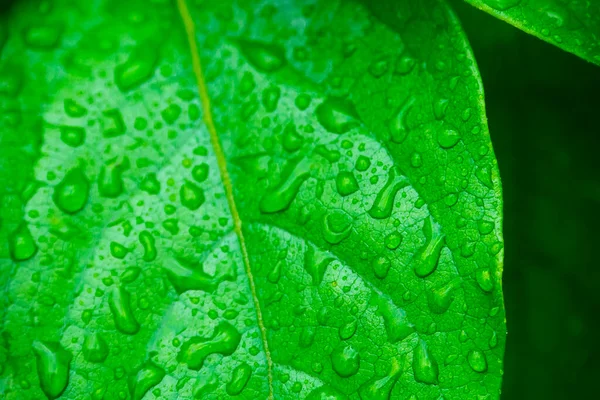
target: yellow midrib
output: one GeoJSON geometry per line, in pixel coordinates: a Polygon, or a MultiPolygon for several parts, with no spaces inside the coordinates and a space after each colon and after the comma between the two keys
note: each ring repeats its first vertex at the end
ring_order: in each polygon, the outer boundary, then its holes
{"type": "Polygon", "coordinates": [[[217,161],[220,173],[234,225],[234,230],[238,238],[240,245],[245,269],[248,277],[253,300],[257,316],[258,323],[265,351],[268,367],[269,400],[274,399],[273,382],[273,364],[267,340],[267,335],[252,273],[244,237],[242,230],[242,222],[239,215],[235,201],[226,161],[213,120],[210,101],[204,77],[195,34],[195,26],[187,5],[186,0],[177,0],[177,4],[186,32],[191,54],[193,70],[195,75],[203,110],[203,119],[209,131],[210,139],[217,161]]]}

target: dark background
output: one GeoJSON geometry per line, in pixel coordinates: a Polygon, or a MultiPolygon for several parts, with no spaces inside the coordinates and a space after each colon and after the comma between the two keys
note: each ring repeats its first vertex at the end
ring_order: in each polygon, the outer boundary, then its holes
{"type": "Polygon", "coordinates": [[[505,251],[504,290],[508,333],[502,399],[600,399],[597,388],[600,380],[600,333],[598,320],[600,309],[600,154],[600,68],[548,44],[457,0],[452,0],[453,5],[466,30],[479,66],[485,88],[488,122],[503,182],[505,251]]]}

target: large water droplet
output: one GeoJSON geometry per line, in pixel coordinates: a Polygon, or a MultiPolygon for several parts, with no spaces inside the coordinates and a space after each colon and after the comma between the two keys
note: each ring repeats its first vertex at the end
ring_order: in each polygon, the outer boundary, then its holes
{"type": "Polygon", "coordinates": [[[360,365],[360,355],[352,346],[341,343],[335,348],[331,354],[332,367],[337,374],[342,377],[348,377],[357,373],[360,365]]]}
{"type": "Polygon", "coordinates": [[[310,164],[305,158],[287,168],[283,175],[282,183],[278,186],[268,191],[261,199],[259,205],[261,212],[266,213],[272,213],[286,210],[291,204],[294,199],[297,195],[301,185],[310,175],[310,164]]]}
{"type": "Polygon", "coordinates": [[[392,365],[388,374],[382,377],[374,377],[359,387],[358,393],[361,400],[389,400],[391,397],[391,393],[395,385],[402,373],[402,369],[399,363],[396,359],[392,359],[392,365]]]}
{"type": "Polygon", "coordinates": [[[445,236],[441,232],[440,227],[434,223],[431,216],[424,221],[423,230],[426,240],[425,244],[417,251],[413,259],[413,263],[416,275],[420,277],[425,277],[432,273],[436,269],[441,253],[441,251],[445,244],[445,236]]]}
{"type": "Polygon", "coordinates": [[[226,356],[232,355],[239,345],[241,338],[241,334],[229,322],[221,322],[215,329],[210,337],[204,338],[196,336],[183,343],[180,351],[176,357],[179,362],[187,364],[189,369],[196,370],[200,370],[207,356],[213,354],[220,354],[226,356]]]}
{"type": "Polygon", "coordinates": [[[461,279],[454,279],[448,283],[439,287],[433,289],[429,291],[427,295],[428,303],[429,307],[432,312],[437,314],[441,314],[447,311],[454,299],[453,290],[460,287],[461,279]]]}
{"type": "Polygon", "coordinates": [[[281,46],[274,44],[241,39],[239,42],[241,52],[252,65],[258,69],[265,72],[273,72],[281,68],[286,64],[285,51],[281,46]]]}
{"type": "Polygon", "coordinates": [[[408,179],[405,176],[401,175],[396,176],[397,173],[395,168],[390,168],[387,182],[378,193],[374,202],[369,212],[370,216],[377,219],[382,219],[390,217],[392,212],[396,195],[399,190],[409,185],[408,179]]]}
{"type": "Polygon", "coordinates": [[[122,173],[129,168],[129,160],[125,157],[122,162],[103,167],[98,178],[98,189],[101,196],[108,198],[116,198],[124,191],[124,185],[122,177],[122,173]]]}
{"type": "Polygon", "coordinates": [[[129,388],[132,400],[141,400],[150,389],[160,383],[166,375],[165,370],[155,364],[151,361],[148,361],[131,375],[128,381],[129,388]]]}
{"type": "Polygon", "coordinates": [[[232,375],[230,380],[226,386],[226,392],[231,396],[235,396],[240,394],[244,389],[249,381],[252,374],[252,370],[250,366],[246,363],[242,363],[233,370],[232,375]]]}
{"type": "Polygon", "coordinates": [[[157,47],[152,45],[147,44],[141,48],[135,50],[129,57],[126,62],[117,66],[114,71],[114,79],[117,86],[122,92],[130,90],[140,85],[152,77],[155,69],[158,58],[158,54],[157,47]]]}
{"type": "Polygon", "coordinates": [[[322,233],[325,240],[331,244],[337,244],[339,243],[350,235],[352,228],[352,217],[342,210],[336,210],[327,214],[323,218],[323,226],[322,233]]]}
{"type": "Polygon", "coordinates": [[[359,125],[359,118],[353,103],[345,99],[337,97],[329,97],[317,106],[315,111],[318,122],[328,131],[333,133],[340,134],[344,133],[359,125]]]}
{"type": "Polygon", "coordinates": [[[72,355],[58,343],[34,341],[33,348],[37,362],[37,370],[41,388],[48,398],[52,400],[58,398],[67,387],[69,380],[70,363],[72,359],[72,355]]]}
{"type": "Polygon", "coordinates": [[[318,286],[320,285],[323,279],[327,267],[334,258],[323,252],[317,249],[313,245],[308,244],[305,251],[304,260],[304,267],[310,276],[311,276],[313,285],[318,286]]]}
{"type": "Polygon", "coordinates": [[[86,361],[94,363],[100,363],[104,361],[108,355],[109,351],[108,345],[102,336],[98,333],[91,333],[86,335],[82,349],[83,354],[86,361]]]}
{"type": "Polygon", "coordinates": [[[390,133],[390,137],[392,141],[398,144],[403,143],[406,138],[408,134],[409,130],[407,123],[408,114],[409,114],[416,101],[416,99],[412,96],[407,99],[404,102],[396,112],[394,116],[389,120],[388,126],[390,133]]]}
{"type": "Polygon", "coordinates": [[[112,290],[109,295],[109,307],[113,316],[115,325],[120,332],[130,335],[136,334],[139,330],[140,326],[133,313],[131,306],[130,294],[122,287],[117,287],[112,290]]]}
{"type": "Polygon", "coordinates": [[[154,237],[149,231],[145,230],[139,233],[139,240],[144,250],[143,260],[147,262],[153,261],[157,255],[157,251],[154,237]]]}
{"type": "Polygon", "coordinates": [[[487,365],[487,361],[484,353],[479,350],[471,350],[468,354],[467,359],[470,366],[475,372],[483,373],[483,372],[487,371],[488,366],[487,365]]]}
{"type": "Polygon", "coordinates": [[[437,384],[439,371],[437,362],[436,361],[431,354],[426,343],[422,340],[420,340],[413,352],[413,361],[412,366],[415,380],[422,383],[429,384],[437,384]]]}
{"type": "Polygon", "coordinates": [[[384,320],[384,325],[388,339],[391,343],[395,343],[404,339],[415,331],[414,325],[409,322],[406,315],[406,312],[402,309],[398,307],[389,300],[387,300],[382,296],[378,296],[376,303],[378,308],[378,312],[384,320]]]}
{"type": "Polygon", "coordinates": [[[348,171],[340,171],[336,177],[336,186],[338,193],[342,196],[347,196],[352,194],[359,190],[358,183],[353,173],[348,171]]]}
{"type": "Polygon", "coordinates": [[[229,262],[227,268],[222,268],[212,276],[204,272],[202,266],[196,263],[192,263],[180,258],[176,258],[175,260],[167,261],[163,266],[166,271],[168,278],[177,292],[180,294],[190,290],[200,290],[211,293],[215,291],[220,283],[226,280],[233,281],[237,278],[233,265],[229,262]]]}
{"type": "Polygon", "coordinates": [[[11,256],[14,261],[23,261],[29,259],[34,256],[38,248],[36,243],[27,225],[23,221],[19,226],[9,237],[8,240],[9,248],[11,256]]]}
{"type": "Polygon", "coordinates": [[[184,184],[180,188],[179,192],[181,204],[185,207],[193,211],[197,210],[205,201],[204,191],[198,186],[190,181],[186,180],[184,184]]]}
{"type": "Polygon", "coordinates": [[[447,149],[454,147],[458,142],[460,140],[460,136],[458,132],[454,130],[448,129],[440,129],[437,133],[437,139],[438,143],[442,148],[447,149]]]}
{"type": "Polygon", "coordinates": [[[82,168],[74,168],[68,172],[60,183],[54,188],[53,200],[59,209],[68,214],[73,214],[83,209],[88,200],[90,184],[87,178],[81,169],[82,168]]]}

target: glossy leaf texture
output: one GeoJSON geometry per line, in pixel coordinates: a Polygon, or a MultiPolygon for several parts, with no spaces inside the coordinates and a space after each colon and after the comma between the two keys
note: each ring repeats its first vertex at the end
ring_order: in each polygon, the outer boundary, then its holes
{"type": "Polygon", "coordinates": [[[600,66],[600,2],[594,0],[588,1],[546,0],[464,0],[472,5],[526,32],[595,64],[600,66]]]}
{"type": "Polygon", "coordinates": [[[2,102],[2,236],[3,325],[0,344],[2,397],[11,400],[46,398],[140,399],[247,398],[304,399],[499,398],[505,330],[501,282],[503,248],[500,180],[486,125],[481,82],[461,25],[445,3],[437,0],[363,3],[348,1],[124,1],[19,2],[6,18],[0,90],[2,102]]]}

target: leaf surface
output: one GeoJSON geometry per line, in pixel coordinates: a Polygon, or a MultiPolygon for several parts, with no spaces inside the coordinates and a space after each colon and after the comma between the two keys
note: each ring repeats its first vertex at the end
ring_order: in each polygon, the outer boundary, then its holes
{"type": "Polygon", "coordinates": [[[60,398],[77,400],[85,393],[96,399],[203,398],[350,399],[499,397],[505,330],[501,288],[502,254],[500,180],[486,125],[481,84],[469,46],[457,21],[445,3],[436,0],[374,3],[289,1],[168,2],[156,1],[19,3],[7,17],[0,89],[4,106],[2,160],[3,259],[1,281],[5,288],[2,311],[2,395],[8,399],[60,398]]]}
{"type": "Polygon", "coordinates": [[[528,33],[597,65],[600,65],[600,2],[594,1],[540,0],[464,0],[472,5],[528,33]]]}

